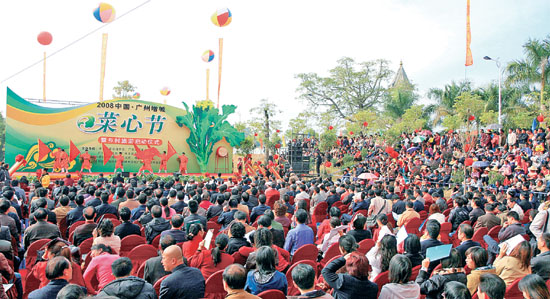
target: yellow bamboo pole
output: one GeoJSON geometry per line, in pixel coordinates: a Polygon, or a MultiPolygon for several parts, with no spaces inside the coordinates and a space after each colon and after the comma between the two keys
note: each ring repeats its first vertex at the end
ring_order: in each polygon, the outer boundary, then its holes
{"type": "Polygon", "coordinates": [[[207,67],[206,72],[206,99],[209,100],[209,79],[210,71],[207,67]]]}
{"type": "Polygon", "coordinates": [[[218,64],[219,62],[218,69],[218,84],[217,103],[217,107],[219,110],[220,96],[221,79],[222,73],[222,66],[223,46],[223,38],[219,38],[219,55],[218,64]]]}
{"type": "Polygon", "coordinates": [[[43,99],[45,103],[46,101],[46,56],[47,58],[46,52],[44,52],[43,69],[43,99]]]}
{"type": "Polygon", "coordinates": [[[100,73],[100,87],[99,102],[103,101],[104,83],[105,72],[106,58],[106,52],[107,46],[108,34],[103,32],[102,39],[101,62],[100,73]]]}

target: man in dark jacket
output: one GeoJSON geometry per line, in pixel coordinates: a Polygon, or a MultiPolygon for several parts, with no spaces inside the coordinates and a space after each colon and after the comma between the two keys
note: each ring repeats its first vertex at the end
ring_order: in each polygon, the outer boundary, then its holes
{"type": "Polygon", "coordinates": [[[115,228],[115,230],[114,234],[120,237],[121,240],[125,237],[129,235],[141,235],[140,227],[137,225],[130,222],[131,212],[129,208],[128,207],[124,207],[119,211],[120,217],[123,222],[115,228]]]}
{"type": "MultiPolygon", "coordinates": [[[[250,215],[250,219],[251,223],[255,222],[256,218],[264,214],[265,210],[270,209],[270,207],[266,205],[266,196],[262,194],[262,195],[259,196],[259,205],[253,208],[251,213],[250,215]]],[[[250,202],[250,197],[249,200],[250,202]]]]}
{"type": "Polygon", "coordinates": [[[209,220],[214,217],[219,216],[223,213],[223,204],[225,200],[226,199],[222,196],[218,196],[216,200],[216,204],[210,206],[207,211],[206,216],[207,219],[209,220]]]}
{"type": "Polygon", "coordinates": [[[273,236],[273,241],[272,239],[273,244],[279,246],[277,247],[283,248],[284,246],[285,240],[284,231],[275,229],[271,226],[273,220],[267,215],[262,215],[258,220],[258,228],[262,228],[262,227],[270,230],[273,236]]]}
{"type": "Polygon", "coordinates": [[[46,222],[47,212],[44,208],[40,208],[32,215],[36,221],[36,223],[28,227],[25,231],[23,242],[26,249],[35,241],[42,239],[52,239],[57,237],[61,237],[60,231],[57,225],[46,222]]]}
{"type": "Polygon", "coordinates": [[[222,224],[222,229],[225,229],[234,219],[234,215],[237,210],[238,212],[238,205],[239,201],[234,198],[229,200],[229,211],[224,212],[220,215],[218,219],[218,223],[222,224]]]}
{"type": "Polygon", "coordinates": [[[102,192],[100,196],[102,204],[96,207],[97,218],[100,218],[102,215],[107,214],[113,214],[117,216],[118,216],[118,213],[117,208],[109,204],[109,193],[107,192],[102,192]]]}
{"type": "Polygon", "coordinates": [[[160,255],[155,257],[150,258],[145,262],[144,271],[144,279],[153,285],[162,277],[169,274],[169,272],[166,272],[162,264],[162,254],[168,247],[172,245],[177,245],[173,237],[169,235],[166,236],[162,236],[159,243],[159,251],[160,255]]]}
{"type": "Polygon", "coordinates": [[[140,278],[134,276],[130,276],[132,269],[132,264],[129,258],[123,257],[114,261],[111,266],[113,276],[115,277],[115,280],[107,284],[97,296],[114,296],[123,299],[156,299],[157,297],[154,289],[151,284],[140,278]]]}
{"type": "Polygon", "coordinates": [[[66,218],[67,226],[69,229],[71,225],[78,221],[84,220],[83,212],[85,207],[83,204],[84,204],[84,195],[80,194],[76,196],[75,201],[77,207],[68,212],[66,218]]]}
{"type": "Polygon", "coordinates": [[[94,221],[96,214],[94,206],[90,206],[85,208],[84,213],[85,223],[79,226],[74,230],[73,235],[73,244],[76,246],[80,245],[80,243],[89,238],[93,237],[93,230],[98,226],[94,221]]]}
{"type": "Polygon", "coordinates": [[[205,230],[207,226],[207,222],[206,217],[201,216],[197,214],[199,207],[198,203],[194,200],[190,200],[188,203],[189,212],[192,214],[184,218],[185,230],[186,232],[191,224],[199,222],[203,227],[205,230]]]}
{"type": "Polygon", "coordinates": [[[474,226],[479,217],[483,216],[485,213],[485,212],[482,208],[482,204],[481,199],[477,198],[476,197],[473,201],[472,199],[472,210],[469,214],[469,219],[471,224],[474,226]]]}
{"type": "Polygon", "coordinates": [[[234,222],[230,227],[230,231],[231,237],[226,248],[226,253],[228,254],[232,254],[237,251],[238,251],[240,247],[246,246],[248,247],[252,246],[250,244],[244,237],[246,231],[245,227],[242,223],[238,222],[234,222]]]}
{"type": "Polygon", "coordinates": [[[466,202],[465,202],[464,198],[460,197],[457,197],[454,201],[455,207],[450,213],[449,215],[448,222],[452,223],[452,229],[454,232],[463,221],[469,220],[469,212],[464,206],[466,202]]]}
{"type": "Polygon", "coordinates": [[[533,274],[537,274],[546,281],[550,278],[550,233],[544,233],[537,239],[537,246],[541,253],[534,257],[531,261],[531,269],[533,274]]]}
{"type": "Polygon", "coordinates": [[[191,299],[196,299],[203,298],[205,294],[205,281],[201,271],[195,268],[189,267],[184,264],[182,251],[180,247],[176,245],[171,245],[162,253],[162,263],[166,271],[172,273],[162,281],[160,286],[159,299],[170,299],[174,298],[191,299]]]}
{"type": "Polygon", "coordinates": [[[477,246],[481,246],[478,242],[472,241],[471,238],[473,237],[474,231],[470,225],[466,224],[461,224],[457,232],[457,236],[461,243],[460,245],[455,248],[459,251],[462,262],[461,265],[465,265],[466,255],[465,257],[465,252],[471,247],[477,246]]]}
{"type": "Polygon", "coordinates": [[[145,234],[148,244],[151,244],[155,237],[159,235],[164,231],[170,229],[170,222],[163,218],[162,217],[162,210],[160,206],[154,205],[151,211],[152,217],[153,215],[153,220],[146,224],[145,229],[145,234]]]}
{"type": "Polygon", "coordinates": [[[175,241],[175,243],[179,243],[184,242],[187,240],[186,233],[182,230],[183,222],[183,216],[179,214],[173,215],[170,221],[172,227],[170,230],[166,230],[161,233],[161,240],[164,236],[169,235],[173,237],[175,241]]]}
{"type": "Polygon", "coordinates": [[[56,298],[60,290],[69,283],[68,282],[72,277],[72,267],[70,262],[64,257],[60,256],[52,258],[48,261],[45,272],[46,276],[50,281],[47,285],[39,289],[32,291],[28,296],[29,299],[56,298]]]}

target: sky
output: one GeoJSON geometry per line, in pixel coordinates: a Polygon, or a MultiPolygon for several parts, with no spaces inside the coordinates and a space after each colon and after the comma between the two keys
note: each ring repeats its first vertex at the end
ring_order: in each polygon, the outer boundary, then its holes
{"type": "MultiPolygon", "coordinates": [[[[499,57],[503,64],[523,56],[522,45],[530,38],[542,39],[550,34],[550,0],[471,0],[471,15],[473,66],[465,68],[465,40],[466,0],[340,0],[282,0],[275,2],[252,0],[219,0],[197,1],[165,0],[107,0],[116,9],[118,19],[75,43],[75,41],[103,25],[91,15],[99,2],[88,0],[9,0],[4,2],[0,14],[0,80],[4,80],[41,59],[45,53],[59,52],[47,59],[47,99],[89,102],[98,102],[102,33],[108,33],[107,57],[104,99],[110,99],[117,81],[128,80],[136,86],[142,100],[161,102],[166,99],[169,104],[180,107],[182,101],[191,104],[206,98],[206,68],[210,69],[210,99],[217,101],[218,38],[224,39],[220,103],[238,105],[237,113],[229,120],[242,122],[251,118],[249,110],[264,98],[276,104],[283,113],[277,117],[285,124],[308,106],[298,98],[296,74],[312,72],[326,75],[340,57],[348,56],[360,62],[382,58],[389,60],[391,69],[396,72],[401,60],[409,78],[417,87],[422,103],[426,103],[425,94],[430,87],[442,87],[453,80],[469,79],[477,86],[483,86],[498,78],[498,72],[494,62],[482,60],[484,56],[499,57]],[[229,26],[220,29],[211,23],[210,17],[217,9],[225,7],[231,10],[234,18],[229,26]],[[52,44],[44,47],[37,42],[37,34],[48,30],[53,36],[52,44]],[[202,53],[209,49],[215,51],[216,57],[210,64],[201,60],[202,53]],[[159,92],[165,85],[171,88],[171,94],[165,98],[159,92]]],[[[0,84],[0,112],[5,115],[6,86],[24,98],[41,98],[43,66],[39,64],[0,84]]]]}

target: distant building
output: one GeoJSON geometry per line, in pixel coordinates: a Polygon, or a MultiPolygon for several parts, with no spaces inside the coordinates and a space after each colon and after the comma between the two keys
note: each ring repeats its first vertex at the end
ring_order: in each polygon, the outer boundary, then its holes
{"type": "Polygon", "coordinates": [[[403,67],[403,63],[401,60],[400,65],[400,66],[392,82],[389,86],[389,88],[402,87],[407,87],[412,88],[413,86],[409,80],[405,71],[403,67]]]}

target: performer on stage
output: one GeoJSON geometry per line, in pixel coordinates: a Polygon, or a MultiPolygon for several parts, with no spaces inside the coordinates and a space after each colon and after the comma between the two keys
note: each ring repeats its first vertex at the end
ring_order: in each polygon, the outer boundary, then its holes
{"type": "Polygon", "coordinates": [[[121,169],[122,172],[124,172],[123,161],[124,163],[124,155],[123,157],[122,152],[119,152],[119,155],[117,155],[114,157],[116,160],[116,162],[114,172],[117,172],[117,169],[121,169]]]}
{"type": "Polygon", "coordinates": [[[178,156],[179,162],[180,163],[179,168],[179,172],[182,174],[187,173],[187,167],[188,159],[185,154],[185,152],[182,152],[182,155],[178,156]]]}
{"type": "Polygon", "coordinates": [[[143,164],[141,168],[139,170],[137,175],[139,176],[140,175],[145,174],[145,171],[147,171],[151,174],[153,174],[152,166],[151,165],[153,157],[146,156],[141,159],[141,160],[143,164]]]}
{"type": "Polygon", "coordinates": [[[164,153],[160,155],[161,161],[160,160],[159,174],[163,169],[167,174],[167,163],[168,159],[167,152],[165,151],[162,152],[164,153]]]}
{"type": "Polygon", "coordinates": [[[61,163],[61,148],[57,148],[57,149],[52,155],[54,158],[54,164],[53,171],[60,171],[61,169],[62,164],[61,163]]]}
{"type": "Polygon", "coordinates": [[[61,149],[60,158],[62,159],[60,160],[61,166],[61,172],[65,172],[66,173],[68,172],[69,164],[69,157],[67,153],[66,153],[64,149],[61,149]]]}
{"type": "Polygon", "coordinates": [[[237,168],[239,174],[242,175],[243,169],[243,163],[242,158],[239,157],[238,159],[237,168]]]}
{"type": "Polygon", "coordinates": [[[43,188],[48,188],[50,184],[50,177],[47,171],[49,170],[46,168],[45,168],[41,171],[40,175],[39,180],[43,188]]]}
{"type": "Polygon", "coordinates": [[[85,150],[85,153],[81,154],[80,157],[82,161],[81,173],[84,169],[87,169],[91,174],[91,156],[88,152],[88,150],[85,150]]]}

